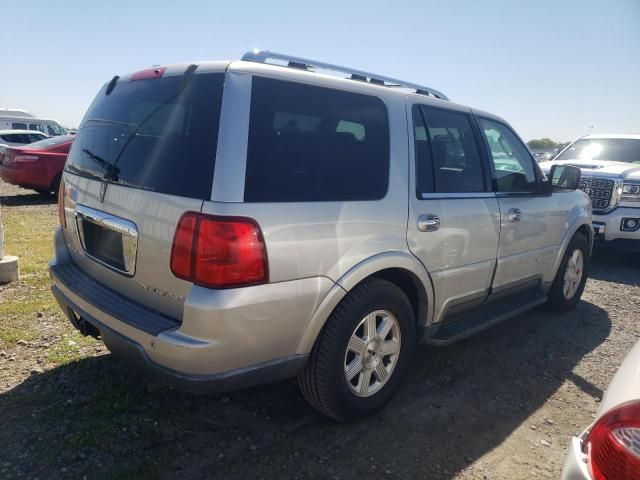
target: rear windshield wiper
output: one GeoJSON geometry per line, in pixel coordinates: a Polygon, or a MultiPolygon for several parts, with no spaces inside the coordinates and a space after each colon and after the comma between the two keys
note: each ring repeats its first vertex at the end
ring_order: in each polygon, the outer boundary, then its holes
{"type": "Polygon", "coordinates": [[[117,182],[120,171],[120,169],[112,163],[97,155],[85,148],[81,150],[93,160],[104,168],[105,170],[103,177],[105,180],[117,182]]]}

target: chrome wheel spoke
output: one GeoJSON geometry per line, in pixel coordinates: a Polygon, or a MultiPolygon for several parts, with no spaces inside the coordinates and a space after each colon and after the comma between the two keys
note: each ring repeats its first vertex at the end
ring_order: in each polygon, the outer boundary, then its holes
{"type": "Polygon", "coordinates": [[[359,392],[361,396],[367,396],[369,389],[372,374],[373,370],[369,369],[365,369],[360,376],[359,392]]]}
{"type": "Polygon", "coordinates": [[[398,353],[400,349],[400,344],[397,340],[393,339],[388,341],[383,342],[380,352],[382,356],[386,356],[398,353]]]}
{"type": "Polygon", "coordinates": [[[377,365],[375,369],[376,375],[379,381],[384,384],[388,376],[388,373],[386,368],[383,362],[381,360],[377,365]]]}
{"type": "Polygon", "coordinates": [[[393,320],[389,317],[384,317],[379,328],[377,330],[377,334],[380,339],[383,340],[385,339],[391,330],[394,324],[394,320],[393,320]]]}
{"type": "Polygon", "coordinates": [[[364,331],[364,335],[366,339],[373,339],[376,335],[376,314],[372,313],[365,318],[364,331]]]}
{"type": "Polygon", "coordinates": [[[350,338],[348,346],[348,350],[349,350],[357,354],[361,354],[364,352],[365,348],[366,345],[364,340],[354,334],[350,338]]]}
{"type": "Polygon", "coordinates": [[[361,360],[359,358],[355,358],[348,367],[345,372],[345,377],[348,383],[362,371],[363,367],[361,360]]]}

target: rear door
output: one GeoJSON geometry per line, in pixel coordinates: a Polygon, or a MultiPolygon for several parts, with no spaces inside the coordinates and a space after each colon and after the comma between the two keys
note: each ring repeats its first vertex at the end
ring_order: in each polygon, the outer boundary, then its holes
{"type": "Polygon", "coordinates": [[[445,109],[416,104],[409,106],[412,120],[413,152],[415,171],[415,190],[409,191],[410,211],[408,230],[409,247],[426,267],[432,278],[435,290],[435,321],[441,320],[445,315],[461,311],[483,302],[487,298],[495,265],[500,226],[498,203],[490,188],[479,146],[481,142],[469,111],[458,107],[445,109]]]}
{"type": "Polygon", "coordinates": [[[492,289],[494,293],[540,287],[542,279],[547,276],[554,263],[565,227],[564,226],[568,213],[568,207],[558,202],[556,196],[542,190],[542,175],[535,160],[526,147],[509,126],[497,120],[479,117],[478,120],[489,156],[492,175],[492,184],[499,202],[501,231],[497,265],[492,289]]]}
{"type": "Polygon", "coordinates": [[[224,75],[222,64],[218,71],[193,72],[193,68],[165,71],[159,75],[135,74],[103,87],[86,114],[76,136],[65,168],[66,240],[75,263],[95,280],[129,298],[178,319],[182,316],[182,302],[191,284],[177,278],[171,273],[169,263],[173,236],[180,217],[185,211],[200,211],[204,199],[210,199],[215,160],[224,75]]]}

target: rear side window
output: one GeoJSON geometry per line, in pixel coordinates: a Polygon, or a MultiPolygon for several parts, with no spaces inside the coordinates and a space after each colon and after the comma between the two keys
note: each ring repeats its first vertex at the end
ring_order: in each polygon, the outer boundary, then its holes
{"type": "Polygon", "coordinates": [[[106,87],[101,90],[85,116],[76,136],[66,167],[70,172],[128,186],[181,196],[203,199],[209,199],[211,195],[224,77],[223,73],[196,74],[191,77],[175,76],[118,82],[109,95],[104,94],[106,87]]]}
{"type": "Polygon", "coordinates": [[[18,130],[27,130],[27,124],[14,122],[13,124],[12,122],[12,128],[18,130]]]}
{"type": "Polygon", "coordinates": [[[416,183],[418,198],[423,193],[433,192],[440,193],[468,193],[484,191],[484,180],[480,154],[469,116],[463,113],[421,106],[415,106],[413,110],[416,168],[416,183]]]}
{"type": "Polygon", "coordinates": [[[34,139],[31,138],[31,135],[27,134],[6,134],[1,136],[3,140],[8,142],[20,144],[28,144],[41,139],[41,137],[34,139]]]}
{"type": "Polygon", "coordinates": [[[376,97],[290,82],[253,77],[244,200],[248,202],[347,201],[381,199],[386,195],[389,173],[389,128],[386,108],[382,100],[376,97]]]}

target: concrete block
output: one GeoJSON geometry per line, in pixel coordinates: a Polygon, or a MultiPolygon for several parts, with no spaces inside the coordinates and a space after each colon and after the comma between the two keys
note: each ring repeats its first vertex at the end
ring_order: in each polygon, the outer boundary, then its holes
{"type": "Polygon", "coordinates": [[[19,279],[19,264],[18,257],[6,255],[0,260],[0,284],[8,283],[19,279]]]}

